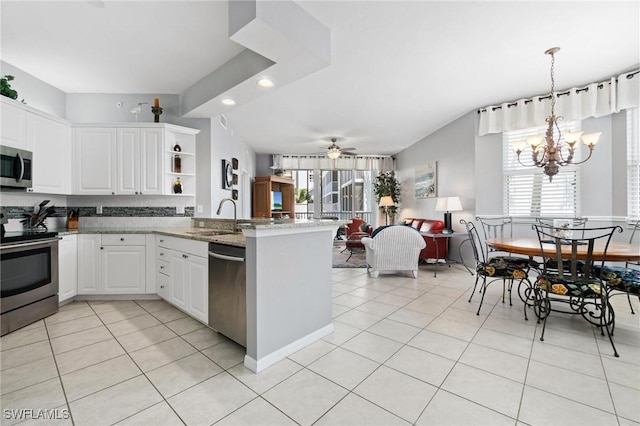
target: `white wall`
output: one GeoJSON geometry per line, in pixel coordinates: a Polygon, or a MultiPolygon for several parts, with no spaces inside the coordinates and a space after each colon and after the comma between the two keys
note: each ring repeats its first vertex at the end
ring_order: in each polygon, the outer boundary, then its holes
{"type": "Polygon", "coordinates": [[[436,198],[416,199],[414,194],[415,180],[415,169],[431,161],[437,161],[437,197],[458,196],[461,201],[464,211],[453,213],[452,218],[454,230],[463,230],[458,219],[465,218],[472,218],[475,214],[476,199],[479,191],[475,171],[475,117],[473,112],[466,115],[433,133],[396,155],[396,166],[401,183],[402,191],[400,210],[400,218],[407,217],[438,219],[443,220],[443,212],[435,212],[436,198]]]}
{"type": "Polygon", "coordinates": [[[0,60],[0,75],[12,75],[16,78],[10,82],[11,87],[18,92],[18,96],[17,101],[23,101],[30,106],[50,114],[65,119],[66,97],[65,93],[58,89],[17,68],[6,62],[0,60]]]}
{"type": "MultiPolygon", "coordinates": [[[[233,157],[238,159],[239,167],[237,171],[240,179],[239,185],[234,187],[240,192],[237,202],[237,218],[251,218],[251,193],[247,194],[247,190],[251,191],[253,179],[256,175],[256,153],[249,147],[235,130],[231,121],[226,120],[226,130],[221,123],[221,117],[217,116],[211,119],[211,140],[210,167],[211,173],[210,180],[211,196],[210,207],[211,217],[219,217],[215,214],[222,199],[231,197],[231,191],[222,188],[222,159],[230,161],[233,157]],[[244,186],[242,181],[244,178],[244,186]]],[[[220,218],[233,218],[233,205],[228,202],[223,205],[220,218]]]]}

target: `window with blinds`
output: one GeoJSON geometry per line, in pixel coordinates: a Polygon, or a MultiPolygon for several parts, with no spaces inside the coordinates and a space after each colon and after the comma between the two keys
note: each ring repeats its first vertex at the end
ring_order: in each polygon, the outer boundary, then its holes
{"type": "Polygon", "coordinates": [[[640,220],[640,108],[627,109],[627,211],[628,220],[633,221],[640,220]]]}
{"type": "MultiPolygon", "coordinates": [[[[580,217],[579,194],[580,166],[572,165],[561,167],[559,173],[553,177],[553,181],[549,183],[549,177],[544,174],[541,168],[534,166],[523,166],[518,161],[516,153],[512,146],[512,142],[526,139],[530,135],[544,134],[546,127],[538,127],[507,132],[503,132],[503,210],[505,216],[520,217],[551,217],[555,216],[570,217],[580,217]]],[[[560,123],[561,133],[579,131],[582,123],[575,121],[560,123]]],[[[521,154],[521,159],[524,164],[532,164],[529,148],[521,154]]],[[[577,146],[574,158],[580,158],[580,146],[577,146]]]]}

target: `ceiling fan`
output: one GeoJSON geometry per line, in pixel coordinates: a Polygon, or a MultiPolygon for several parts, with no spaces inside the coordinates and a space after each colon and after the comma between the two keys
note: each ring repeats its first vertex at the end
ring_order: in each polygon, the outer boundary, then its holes
{"type": "Polygon", "coordinates": [[[352,147],[347,148],[343,148],[339,147],[336,143],[338,139],[334,137],[330,139],[332,143],[328,148],[326,154],[330,159],[337,159],[341,155],[357,155],[353,152],[348,152],[357,149],[352,147]]]}

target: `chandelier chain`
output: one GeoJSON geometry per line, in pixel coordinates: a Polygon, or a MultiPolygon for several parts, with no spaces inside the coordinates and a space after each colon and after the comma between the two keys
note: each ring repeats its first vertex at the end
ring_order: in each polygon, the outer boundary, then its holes
{"type": "Polygon", "coordinates": [[[554,71],[555,57],[554,52],[550,53],[551,57],[551,66],[550,70],[551,82],[551,115],[554,116],[555,114],[555,88],[554,71]]]}

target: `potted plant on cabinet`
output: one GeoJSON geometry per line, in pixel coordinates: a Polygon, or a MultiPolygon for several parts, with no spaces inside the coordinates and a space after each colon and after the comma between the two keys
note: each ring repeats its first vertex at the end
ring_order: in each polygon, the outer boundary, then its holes
{"type": "Polygon", "coordinates": [[[374,184],[374,193],[376,197],[376,204],[380,204],[381,197],[388,196],[393,198],[394,205],[386,207],[380,207],[380,209],[386,209],[386,212],[389,216],[389,221],[392,225],[395,221],[395,217],[398,211],[398,204],[400,200],[400,196],[401,192],[400,187],[400,183],[396,176],[394,171],[388,171],[384,172],[381,172],[376,176],[374,184]]]}
{"type": "Polygon", "coordinates": [[[14,76],[10,75],[6,75],[0,79],[0,94],[15,100],[19,96],[16,90],[12,89],[9,83],[10,81],[14,80],[14,76]]]}

